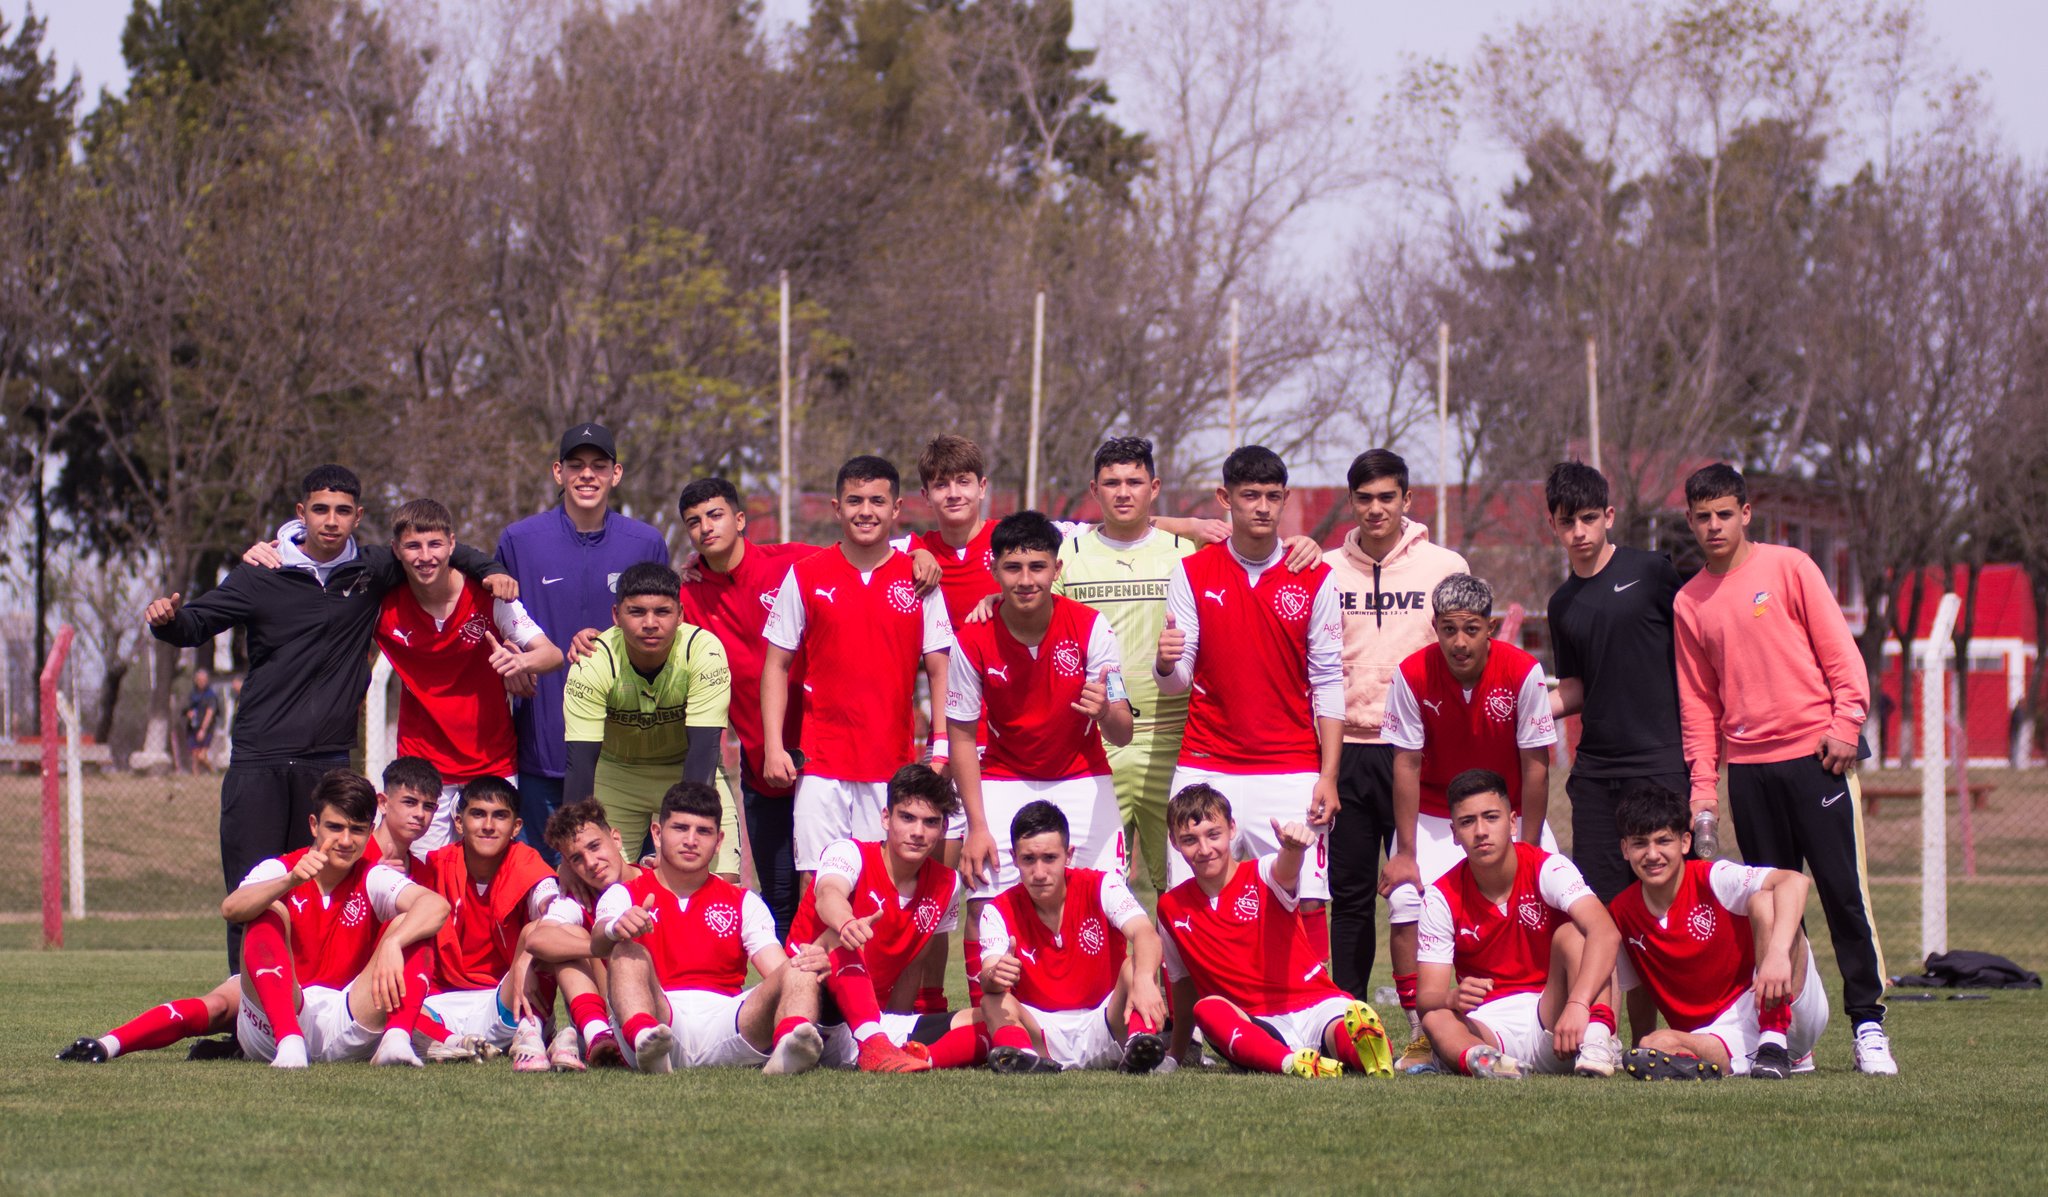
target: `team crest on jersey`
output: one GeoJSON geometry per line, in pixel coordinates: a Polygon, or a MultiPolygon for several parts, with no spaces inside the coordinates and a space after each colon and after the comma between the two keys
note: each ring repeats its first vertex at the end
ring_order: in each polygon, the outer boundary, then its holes
{"type": "Polygon", "coordinates": [[[765,611],[772,615],[775,608],[777,592],[773,590],[764,590],[758,595],[758,599],[765,611]]]}
{"type": "Polygon", "coordinates": [[[739,921],[738,913],[733,907],[726,905],[716,905],[705,908],[703,918],[706,926],[721,938],[729,938],[737,928],[739,921]]]}
{"type": "Polygon", "coordinates": [[[1490,720],[1503,723],[1513,722],[1516,704],[1514,695],[1505,688],[1496,687],[1487,694],[1483,705],[1490,720]]]}
{"type": "Polygon", "coordinates": [[[887,600],[890,606],[900,613],[907,614],[915,612],[920,604],[914,587],[910,582],[900,580],[889,585],[887,592],[887,600]]]}
{"type": "Polygon", "coordinates": [[[488,624],[481,614],[473,613],[464,624],[458,634],[460,642],[464,647],[472,647],[482,643],[488,624]]]}
{"type": "Polygon", "coordinates": [[[1250,921],[1258,917],[1260,906],[1258,895],[1253,889],[1247,888],[1240,891],[1233,905],[1233,911],[1237,918],[1244,921],[1250,921]]]}
{"type": "Polygon", "coordinates": [[[1106,930],[1101,920],[1091,916],[1082,923],[1078,933],[1078,940],[1081,948],[1087,955],[1100,955],[1106,946],[1106,930]]]}
{"type": "Polygon", "coordinates": [[[939,903],[927,897],[918,903],[914,916],[915,924],[920,932],[927,935],[936,931],[941,917],[941,911],[939,903]]]}
{"type": "Polygon", "coordinates": [[[1717,929],[1717,920],[1712,907],[1704,904],[1695,907],[1687,918],[1687,931],[1698,942],[1707,942],[1712,939],[1717,929]]]}
{"type": "Polygon", "coordinates": [[[362,925],[368,918],[370,912],[368,902],[361,893],[352,894],[341,911],[340,920],[343,926],[353,928],[362,925]]]}
{"type": "Polygon", "coordinates": [[[1288,585],[1280,588],[1274,593],[1273,604],[1276,611],[1282,618],[1291,621],[1298,621],[1307,617],[1312,605],[1312,600],[1308,590],[1298,585],[1288,585]]]}
{"type": "Polygon", "coordinates": [[[1516,914],[1519,922],[1528,930],[1540,930],[1544,924],[1543,904],[1533,897],[1525,897],[1518,905],[1516,914]]]}
{"type": "Polygon", "coordinates": [[[1082,657],[1078,646],[1073,641],[1063,641],[1054,647],[1051,658],[1055,671],[1060,677],[1071,678],[1081,676],[1083,669],[1082,657]]]}

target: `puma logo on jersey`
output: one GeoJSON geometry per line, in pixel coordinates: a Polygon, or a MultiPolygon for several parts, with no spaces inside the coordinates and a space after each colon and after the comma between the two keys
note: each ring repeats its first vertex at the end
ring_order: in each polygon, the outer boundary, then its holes
{"type": "Polygon", "coordinates": [[[253,976],[260,977],[267,975],[275,976],[281,979],[283,972],[282,965],[265,968],[258,968],[253,971],[253,976]]]}
{"type": "Polygon", "coordinates": [[[1007,675],[1007,666],[987,666],[985,670],[986,676],[997,679],[1007,684],[1010,680],[1007,675]]]}
{"type": "Polygon", "coordinates": [[[1018,954],[1023,961],[1025,963],[1035,966],[1037,962],[1035,950],[1019,947],[1018,954]]]}
{"type": "Polygon", "coordinates": [[[837,587],[830,588],[814,588],[814,596],[822,598],[829,603],[835,602],[835,595],[837,587]]]}
{"type": "Polygon", "coordinates": [[[306,906],[306,898],[298,896],[293,896],[289,898],[296,912],[303,912],[306,906]]]}
{"type": "Polygon", "coordinates": [[[1646,937],[1630,936],[1625,938],[1627,944],[1639,951],[1647,952],[1646,937]]]}
{"type": "Polygon", "coordinates": [[[1461,937],[1468,936],[1476,940],[1481,938],[1479,931],[1476,927],[1460,927],[1456,929],[1456,936],[1461,937]]]}
{"type": "Polygon", "coordinates": [[[393,628],[390,633],[392,638],[407,647],[411,647],[410,632],[406,630],[397,628],[393,628]]]}
{"type": "Polygon", "coordinates": [[[1637,584],[1642,579],[1637,579],[1624,584],[1614,584],[1614,593],[1620,593],[1637,584]]]}
{"type": "Polygon", "coordinates": [[[1135,559],[1115,559],[1115,563],[1123,567],[1129,572],[1135,573],[1135,559]]]}
{"type": "Polygon", "coordinates": [[[1441,700],[1417,700],[1424,706],[1428,707],[1433,713],[1439,717],[1442,715],[1441,706],[1441,700]]]}
{"type": "Polygon", "coordinates": [[[1224,596],[1225,592],[1212,590],[1203,590],[1203,597],[1211,599],[1221,607],[1224,603],[1224,596]]]}
{"type": "Polygon", "coordinates": [[[1175,919],[1171,921],[1171,926],[1176,929],[1192,932],[1191,919],[1187,918],[1175,919]]]}

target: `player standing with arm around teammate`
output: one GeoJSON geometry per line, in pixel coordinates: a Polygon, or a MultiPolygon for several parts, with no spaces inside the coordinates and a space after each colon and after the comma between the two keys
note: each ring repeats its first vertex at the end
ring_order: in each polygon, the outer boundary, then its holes
{"type": "Polygon", "coordinates": [[[1407,518],[1410,496],[1406,461],[1389,450],[1375,449],[1359,455],[1350,466],[1347,481],[1355,524],[1340,548],[1323,555],[1337,590],[1341,614],[1345,715],[1338,781],[1341,807],[1330,834],[1332,974],[1339,986],[1363,1000],[1375,960],[1375,905],[1381,852],[1394,852],[1393,765],[1396,750],[1383,733],[1385,694],[1405,658],[1436,642],[1429,597],[1440,581],[1467,568],[1462,555],[1429,542],[1427,526],[1407,518]]]}
{"type": "Polygon", "coordinates": [[[1683,736],[1695,816],[1716,809],[1719,766],[1726,756],[1730,799],[1746,863],[1788,868],[1811,867],[1842,976],[1844,1008],[1855,1025],[1855,1066],[1864,1073],[1894,1075],[1898,1070],[1883,1024],[1884,969],[1867,890],[1861,797],[1855,767],[1869,700],[1868,677],[1847,623],[1819,568],[1797,548],[1753,542],[1746,536],[1751,513],[1741,473],[1719,462],[1695,472],[1685,483],[1689,521],[1708,564],[1682,587],[1674,605],[1683,736]]]}

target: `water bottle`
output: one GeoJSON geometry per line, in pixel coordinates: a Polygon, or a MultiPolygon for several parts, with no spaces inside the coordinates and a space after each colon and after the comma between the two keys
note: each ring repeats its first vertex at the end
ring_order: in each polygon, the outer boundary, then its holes
{"type": "Polygon", "coordinates": [[[1711,861],[1719,854],[1718,833],[1718,818],[1713,810],[1701,810],[1694,814],[1691,825],[1693,840],[1693,855],[1698,859],[1711,861]]]}

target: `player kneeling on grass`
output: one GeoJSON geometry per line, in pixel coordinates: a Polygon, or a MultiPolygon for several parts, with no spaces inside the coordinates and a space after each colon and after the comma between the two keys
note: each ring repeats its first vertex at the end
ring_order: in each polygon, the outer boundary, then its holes
{"type": "Polygon", "coordinates": [[[1639,880],[1615,898],[1610,910],[1625,943],[1619,973],[1638,1044],[1623,1061],[1626,1072],[1641,1079],[1709,1079],[1725,1071],[1762,1079],[1785,1079],[1809,1055],[1827,1026],[1829,1010],[1823,987],[1814,982],[1814,959],[1801,925],[1810,884],[1798,871],[1686,859],[1691,846],[1689,801],[1655,782],[1632,787],[1616,808],[1623,855],[1639,880]],[[1660,1015],[1668,1029],[1653,1029],[1660,1015]]]}
{"type": "Polygon", "coordinates": [[[1612,920],[1570,859],[1514,838],[1514,818],[1504,778],[1488,769],[1469,769],[1451,780],[1446,793],[1452,834],[1466,858],[1425,890],[1418,928],[1418,1003],[1437,1058],[1469,1076],[1515,1079],[1529,1071],[1609,1077],[1620,1061],[1608,991],[1620,937],[1612,920]]]}
{"type": "MultiPolygon", "coordinates": [[[[448,911],[445,903],[378,861],[381,856],[405,861],[412,840],[425,830],[439,784],[407,796],[402,785],[387,781],[387,793],[377,795],[363,778],[339,770],[325,777],[315,795],[312,846],[259,864],[223,905],[224,917],[250,924],[245,940],[245,975],[231,976],[206,995],[165,1002],[97,1038],[81,1037],[56,1058],[95,1064],[134,1051],[161,1049],[188,1037],[236,1030],[244,1053],[256,1035],[243,1035],[237,1026],[245,1002],[259,984],[281,1018],[252,1014],[251,1027],[266,1047],[261,1057],[284,1067],[303,1067],[310,1059],[344,1059],[367,1053],[380,1028],[398,1032],[378,1063],[418,1063],[406,1039],[426,991],[427,944],[448,911]],[[295,983],[307,986],[303,1006],[294,1002],[295,983]],[[378,808],[385,816],[374,836],[370,824],[378,808]],[[376,835],[390,838],[381,855],[374,845],[376,835]],[[303,1022],[313,1023],[310,1048],[303,1022]]],[[[239,1055],[234,1046],[203,1053],[195,1046],[192,1059],[239,1055]]]]}
{"type": "MultiPolygon", "coordinates": [[[[583,911],[580,926],[545,920],[530,927],[526,945],[535,961],[551,965],[574,1024],[581,1033],[589,1065],[625,1067],[625,1062],[612,1026],[606,998],[608,975],[606,963],[594,957],[591,937],[599,898],[613,884],[631,885],[645,871],[626,860],[621,834],[610,826],[604,806],[592,798],[561,806],[548,820],[544,837],[561,859],[560,878],[565,895],[583,911]]],[[[580,1066],[562,1056],[563,1036],[559,1035],[549,1054],[559,1068],[574,1070],[580,1066]]]]}
{"type": "Polygon", "coordinates": [[[580,925],[581,909],[561,895],[557,877],[538,852],[517,839],[521,829],[517,791],[502,778],[487,776],[469,780],[461,790],[454,822],[456,841],[431,852],[416,872],[420,880],[448,902],[453,912],[437,937],[434,956],[435,982],[419,1030],[433,1042],[428,1055],[435,1060],[467,1059],[510,1048],[518,1071],[549,1070],[541,1018],[530,1012],[532,1007],[552,1008],[552,990],[544,1003],[534,994],[526,944],[527,929],[544,920],[580,925]]]}
{"type": "MultiPolygon", "coordinates": [[[[887,1073],[979,1065],[988,1057],[977,1011],[913,1013],[917,992],[931,954],[942,960],[959,919],[963,888],[959,875],[936,858],[950,817],[959,807],[952,785],[928,766],[914,763],[900,767],[888,782],[882,842],[839,839],[822,851],[812,885],[802,899],[790,933],[791,953],[825,953],[829,962],[822,984],[831,1000],[822,1014],[827,1024],[822,1063],[887,1073]]],[[[817,992],[819,979],[801,970],[791,973],[791,990],[817,992]]]]}
{"type": "Polygon", "coordinates": [[[1172,985],[1174,1059],[1187,1059],[1195,1026],[1224,1059],[1244,1069],[1312,1078],[1340,1076],[1346,1065],[1369,1076],[1392,1076],[1391,1053],[1379,1014],[1335,986],[1324,961],[1325,949],[1306,933],[1297,895],[1305,852],[1317,843],[1319,835],[1304,823],[1271,821],[1278,853],[1239,863],[1232,854],[1239,835],[1228,800],[1215,787],[1199,782],[1181,789],[1168,803],[1167,822],[1172,844],[1194,875],[1158,898],[1157,916],[1165,966],[1172,985]]]}
{"type": "Polygon", "coordinates": [[[684,782],[672,786],[662,798],[651,832],[657,852],[657,867],[607,887],[599,898],[590,942],[596,956],[608,961],[610,996],[621,1034],[639,1071],[665,1074],[676,1067],[763,1066],[780,1037],[804,1035],[807,1055],[814,1061],[820,1044],[815,1027],[815,989],[806,995],[785,995],[788,959],[776,937],[772,914],[760,896],[713,873],[721,847],[722,802],[716,790],[706,783],[684,782]],[[750,963],[762,978],[752,989],[743,989],[750,963]]]}
{"type": "Polygon", "coordinates": [[[1164,1001],[1157,982],[1161,959],[1159,939],[1144,910],[1119,874],[1067,866],[1071,851],[1067,817],[1053,802],[1038,800],[1025,804],[1010,823],[1011,858],[1020,880],[982,908],[979,931],[987,966],[982,972],[983,1014],[992,1031],[991,1066],[997,1073],[1112,1068],[1134,1073],[1152,1071],[1164,1057],[1164,1001]]]}

